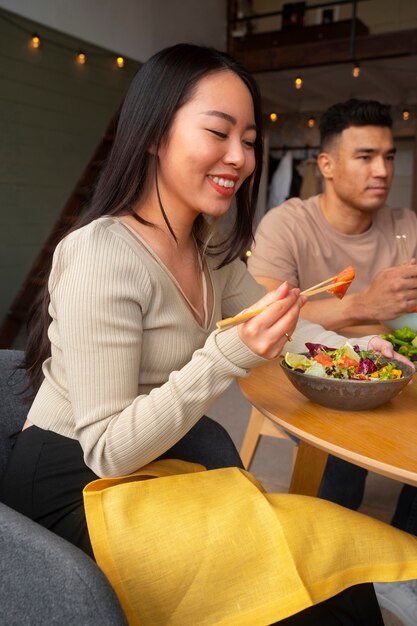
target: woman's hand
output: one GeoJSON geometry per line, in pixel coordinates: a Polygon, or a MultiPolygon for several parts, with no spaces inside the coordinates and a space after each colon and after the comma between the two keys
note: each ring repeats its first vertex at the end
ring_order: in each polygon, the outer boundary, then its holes
{"type": "Polygon", "coordinates": [[[414,363],[405,357],[405,356],[395,352],[393,346],[389,341],[385,340],[378,336],[374,336],[368,343],[368,349],[378,352],[389,359],[395,359],[405,364],[410,365],[414,368],[415,367],[414,363]]]}
{"type": "Polygon", "coordinates": [[[238,333],[243,342],[255,353],[267,359],[272,359],[280,355],[283,347],[288,340],[287,334],[290,338],[296,326],[300,309],[306,300],[305,296],[300,296],[299,288],[289,290],[288,285],[285,281],[276,289],[267,294],[250,308],[246,311],[263,307],[267,307],[263,312],[242,324],[238,328],[238,333]]]}

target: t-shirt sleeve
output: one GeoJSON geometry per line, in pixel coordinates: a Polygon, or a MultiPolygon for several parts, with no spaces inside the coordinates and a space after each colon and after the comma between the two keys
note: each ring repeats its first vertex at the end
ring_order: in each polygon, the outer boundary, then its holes
{"type": "Polygon", "coordinates": [[[251,255],[248,260],[248,269],[253,276],[261,276],[278,280],[282,282],[287,281],[293,286],[299,286],[299,280],[294,245],[293,224],[294,218],[286,213],[285,204],[271,210],[263,217],[257,229],[251,255]]]}

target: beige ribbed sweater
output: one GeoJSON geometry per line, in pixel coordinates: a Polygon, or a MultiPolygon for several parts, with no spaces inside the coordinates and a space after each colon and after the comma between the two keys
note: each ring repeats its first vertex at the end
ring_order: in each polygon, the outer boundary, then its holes
{"type": "MultiPolygon", "coordinates": [[[[33,424],[80,441],[87,465],[99,476],[123,475],[132,472],[156,458],[183,437],[236,377],[246,376],[250,368],[265,362],[240,340],[236,327],[221,333],[213,332],[216,320],[236,314],[259,299],[265,291],[247,272],[244,264],[238,260],[219,270],[215,269],[216,259],[206,258],[215,302],[207,329],[197,322],[176,281],[149,246],[115,218],[103,217],[70,234],[56,248],[49,284],[51,324],[49,328],[52,355],[43,365],[45,379],[27,416],[33,424]]],[[[307,322],[301,322],[292,349],[303,349],[305,341],[313,340],[342,344],[341,338],[307,322]]]]}

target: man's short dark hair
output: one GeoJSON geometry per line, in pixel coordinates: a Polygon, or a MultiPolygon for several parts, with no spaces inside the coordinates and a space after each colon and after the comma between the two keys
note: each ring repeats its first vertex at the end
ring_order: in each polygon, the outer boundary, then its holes
{"type": "Polygon", "coordinates": [[[321,147],[324,151],[332,139],[339,135],[347,128],[354,126],[375,126],[392,128],[391,106],[372,100],[350,99],[345,102],[335,104],[328,108],[321,117],[319,126],[320,130],[321,143],[321,147]]]}

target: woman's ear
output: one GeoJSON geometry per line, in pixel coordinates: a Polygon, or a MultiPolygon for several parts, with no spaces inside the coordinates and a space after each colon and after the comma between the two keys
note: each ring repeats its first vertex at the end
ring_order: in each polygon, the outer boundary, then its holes
{"type": "Polygon", "coordinates": [[[157,148],[155,144],[153,144],[148,148],[147,152],[152,155],[155,156],[157,155],[157,148]]]}
{"type": "Polygon", "coordinates": [[[333,178],[334,159],[328,152],[323,152],[318,155],[317,159],[317,163],[320,171],[323,177],[327,179],[333,178]]]}

